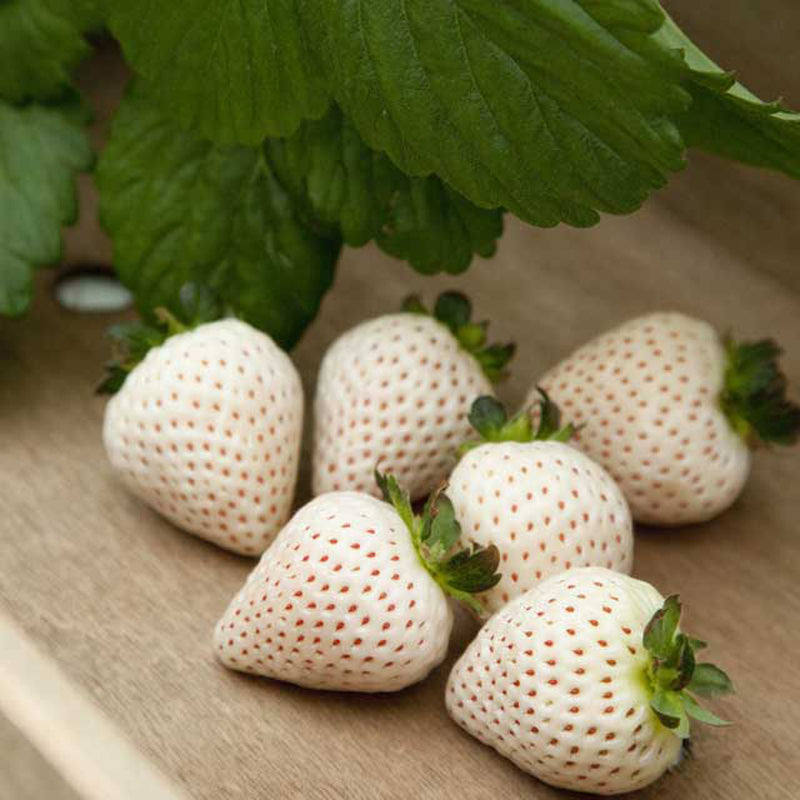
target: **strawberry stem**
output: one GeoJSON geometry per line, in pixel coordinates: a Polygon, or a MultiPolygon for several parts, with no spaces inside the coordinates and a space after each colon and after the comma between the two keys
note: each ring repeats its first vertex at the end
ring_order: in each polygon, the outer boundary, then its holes
{"type": "Polygon", "coordinates": [[[681,633],[678,629],[682,608],[678,595],[672,595],[666,599],[663,605],[653,616],[645,628],[643,642],[650,656],[645,672],[645,677],[651,697],[650,705],[660,722],[682,739],[688,739],[690,730],[690,718],[703,723],[720,726],[729,724],[698,704],[696,696],[710,697],[734,692],[733,684],[721,669],[710,663],[697,662],[695,654],[706,646],[704,642],[681,633]]]}
{"type": "Polygon", "coordinates": [[[145,357],[150,349],[161,345],[171,336],[188,331],[200,325],[220,318],[223,313],[222,305],[208,288],[196,283],[186,283],[179,292],[180,316],[161,306],[154,310],[152,323],[143,320],[123,322],[110,327],[108,332],[113,344],[114,358],[106,364],[106,376],[96,390],[96,394],[115,394],[123,385],[127,376],[145,357]]]}
{"type": "Polygon", "coordinates": [[[720,398],[720,403],[734,430],[750,445],[767,444],[791,445],[797,442],[800,433],[800,407],[786,399],[787,381],[778,364],[778,359],[782,352],[781,348],[772,340],[738,343],[729,338],[726,342],[727,362],[724,379],[724,388],[720,398]]]}
{"type": "Polygon", "coordinates": [[[401,489],[395,477],[390,474],[382,474],[376,470],[375,479],[386,501],[393,506],[407,527],[419,559],[428,572],[446,593],[463,603],[480,617],[486,612],[475,596],[493,587],[500,579],[497,569],[499,562],[499,552],[495,546],[466,548],[457,546],[462,532],[451,502],[444,492],[444,485],[430,495],[421,515],[414,514],[408,493],[401,489]]]}
{"type": "Polygon", "coordinates": [[[575,432],[575,428],[571,424],[561,427],[560,420],[560,410],[543,389],[537,388],[541,396],[539,426],[534,430],[530,412],[526,410],[510,419],[503,404],[495,398],[490,396],[479,397],[473,402],[468,418],[473,427],[481,437],[479,441],[463,443],[460,450],[462,455],[469,450],[486,443],[512,442],[525,443],[536,441],[551,441],[568,442],[575,432]]]}
{"type": "MultiPolygon", "coordinates": [[[[512,343],[502,344],[487,344],[488,322],[471,322],[472,306],[470,301],[464,294],[454,291],[447,291],[438,296],[432,316],[448,328],[458,341],[462,348],[472,355],[478,362],[489,380],[494,384],[508,377],[507,366],[515,352],[516,346],[512,343]]],[[[403,303],[403,310],[411,313],[430,314],[418,296],[411,296],[403,303]]]]}

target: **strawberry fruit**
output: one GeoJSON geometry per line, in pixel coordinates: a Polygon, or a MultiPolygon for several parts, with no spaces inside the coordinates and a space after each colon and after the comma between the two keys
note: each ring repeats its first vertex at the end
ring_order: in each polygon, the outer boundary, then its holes
{"type": "Polygon", "coordinates": [[[303,415],[303,394],[299,376],[289,357],[266,335],[243,322],[232,319],[203,323],[191,329],[162,311],[162,326],[128,322],[115,330],[116,338],[128,347],[123,360],[111,364],[109,377],[99,390],[116,393],[106,407],[103,436],[109,460],[126,485],[144,501],[182,529],[232,551],[250,555],[262,553],[289,517],[296,483],[303,415]]]}
{"type": "Polygon", "coordinates": [[[655,313],[626,323],[586,344],[544,376],[540,382],[571,422],[581,425],[573,442],[610,472],[622,487],[637,521],[664,526],[701,522],[719,515],[735,501],[745,484],[751,466],[750,447],[761,443],[787,445],[796,442],[800,428],[800,408],[786,400],[786,381],[776,364],[780,349],[770,340],[748,343],[724,342],[709,324],[678,313],[655,313]]]}
{"type": "Polygon", "coordinates": [[[433,315],[429,315],[416,297],[406,301],[404,312],[366,321],[341,336],[328,350],[321,365],[315,399],[315,437],[313,459],[313,488],[315,494],[346,489],[378,494],[372,475],[376,467],[401,479],[414,499],[426,496],[436,488],[453,467],[455,449],[470,431],[466,417],[471,403],[477,396],[491,393],[491,382],[501,378],[514,349],[512,345],[486,345],[486,323],[471,323],[471,305],[462,294],[447,292],[438,297],[433,315]]]}
{"type": "Polygon", "coordinates": [[[572,426],[560,427],[558,407],[542,392],[538,430],[534,431],[530,416],[526,412],[509,420],[501,403],[492,397],[480,397],[473,405],[468,418],[483,440],[466,444],[463,457],[450,476],[448,492],[466,541],[478,546],[496,545],[501,555],[502,577],[498,584],[479,598],[487,611],[492,613],[548,576],[578,566],[601,566],[629,573],[633,563],[633,533],[630,512],[620,489],[603,468],[567,443],[573,432],[572,426]]]}
{"type": "Polygon", "coordinates": [[[314,688],[366,692],[392,692],[421,680],[444,659],[450,637],[452,617],[447,594],[477,609],[473,594],[491,587],[496,581],[497,551],[493,548],[451,553],[460,533],[447,497],[438,493],[430,498],[422,515],[415,517],[407,494],[401,491],[393,476],[379,476],[379,482],[390,504],[363,493],[335,492],[321,495],[299,510],[278,536],[216,626],[215,647],[219,658],[226,667],[314,688]]]}
{"type": "Polygon", "coordinates": [[[727,724],[700,705],[696,698],[732,692],[731,680],[717,666],[696,661],[696,652],[706,645],[678,631],[681,607],[676,595],[665,600],[651,585],[600,567],[573,569],[546,580],[512,602],[488,621],[451,671],[446,692],[447,709],[456,722],[474,736],[514,762],[519,767],[553,786],[606,795],[632,791],[652,783],[679,760],[682,744],[689,735],[690,718],[714,725],[727,724]]]}

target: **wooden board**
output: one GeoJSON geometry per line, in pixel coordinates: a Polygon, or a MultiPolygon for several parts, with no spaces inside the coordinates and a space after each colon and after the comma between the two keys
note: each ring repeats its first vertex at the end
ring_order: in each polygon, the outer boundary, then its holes
{"type": "MultiPolygon", "coordinates": [[[[180,791],[193,798],[407,798],[565,797],[524,774],[450,724],[443,707],[443,687],[449,665],[475,630],[459,618],[450,660],[425,682],[396,696],[364,697],[317,693],[227,672],[215,662],[209,641],[213,624],[253,564],[177,531],[128,495],[109,473],[99,437],[104,403],[90,394],[108,350],[101,334],[111,319],[75,316],[59,309],[52,299],[49,276],[43,276],[32,316],[23,323],[0,322],[0,477],[0,618],[15,628],[49,665],[34,681],[25,660],[0,651],[0,707],[66,775],[65,758],[80,762],[82,773],[98,773],[79,786],[84,797],[104,797],[102,781],[118,775],[121,798],[154,796],[126,784],[123,775],[156,769],[150,779],[164,798],[180,791]],[[75,722],[83,714],[59,708],[67,691],[46,691],[65,680],[88,717],[100,711],[115,735],[82,734],[75,722]]],[[[519,340],[520,354],[502,396],[514,404],[550,364],[591,335],[637,313],[674,307],[746,336],[775,335],[790,349],[784,364],[794,385],[800,387],[800,282],[798,264],[800,189],[789,181],[696,156],[690,169],[634,218],[606,220],[592,231],[537,231],[510,220],[496,260],[478,263],[464,278],[424,279],[371,248],[347,252],[319,319],[294,354],[310,397],[320,356],[331,339],[358,320],[393,309],[413,289],[431,295],[455,284],[475,297],[479,315],[496,319],[494,335],[519,340]]],[[[687,628],[713,642],[713,657],[735,677],[739,695],[717,705],[735,724],[730,729],[697,733],[693,758],[638,797],[750,800],[800,797],[800,643],[792,631],[800,613],[800,502],[795,494],[799,452],[759,453],[752,480],[736,508],[712,524],[676,531],[638,531],[635,573],[667,592],[680,592],[688,608],[687,628]]],[[[114,52],[104,52],[84,78],[103,111],[118,97],[122,72],[114,52]]],[[[717,17],[737,63],[730,19],[745,21],[758,5],[746,0],[707,4],[703,11],[682,0],[686,18],[717,17]]],[[[107,244],[90,221],[69,239],[73,260],[107,259],[107,244]]],[[[775,59],[782,73],[795,53],[799,13],[782,0],[789,24],[774,34],[775,59]]],[[[4,747],[0,759],[0,799],[17,797],[2,765],[10,750],[4,747]]],[[[13,750],[35,778],[39,758],[13,750]]],[[[301,497],[308,496],[308,466],[301,475],[301,497]]],[[[40,796],[60,800],[56,789],[42,789],[40,796]]]]}

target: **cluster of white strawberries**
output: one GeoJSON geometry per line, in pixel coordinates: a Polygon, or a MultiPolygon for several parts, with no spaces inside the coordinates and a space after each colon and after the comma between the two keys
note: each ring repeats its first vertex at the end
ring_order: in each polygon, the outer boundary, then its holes
{"type": "Polygon", "coordinates": [[[629,576],[633,562],[633,519],[647,524],[674,525],[705,521],[730,507],[743,488],[750,466],[750,445],[758,441],[792,443],[800,425],[800,411],[787,401],[774,343],[724,343],[709,325],[677,313],[658,313],[632,320],[588,343],[537,381],[522,412],[510,418],[492,392],[514,348],[486,344],[486,325],[472,322],[467,299],[452,291],[441,296],[431,314],[415,299],[402,312],[367,321],[342,335],[325,354],[316,386],[312,500],[291,516],[303,426],[303,390],[295,366],[268,336],[233,318],[185,329],[169,316],[167,332],[133,326],[122,331],[130,352],[106,387],[119,390],[108,404],[103,437],[111,463],[128,487],[175,525],[229,550],[262,558],[217,624],[213,644],[224,666],[321,690],[393,692],[423,679],[447,656],[455,598],[485,623],[449,675],[445,701],[452,718],[474,736],[548,784],[599,794],[621,793],[648,785],[678,761],[691,719],[723,724],[696,700],[732,690],[724,672],[695,658],[703,643],[679,631],[680,602],[629,576]]]}

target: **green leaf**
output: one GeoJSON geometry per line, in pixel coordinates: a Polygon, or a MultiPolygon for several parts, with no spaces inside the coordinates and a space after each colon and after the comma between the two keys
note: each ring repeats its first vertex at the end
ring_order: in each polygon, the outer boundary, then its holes
{"type": "Polygon", "coordinates": [[[376,482],[383,495],[385,501],[393,506],[409,530],[417,547],[419,526],[413,510],[408,492],[402,489],[394,475],[387,473],[381,473],[376,469],[375,475],[376,482]]]}
{"type": "Polygon", "coordinates": [[[537,389],[542,396],[540,415],[540,422],[538,430],[534,432],[531,415],[527,409],[510,419],[503,404],[492,396],[482,396],[473,401],[468,417],[473,428],[480,434],[482,442],[466,442],[461,448],[462,453],[485,442],[508,442],[529,443],[535,441],[551,441],[568,442],[574,431],[571,425],[560,428],[560,411],[557,406],[542,389],[537,389]]]}
{"type": "Polygon", "coordinates": [[[193,281],[184,285],[179,292],[180,303],[184,314],[183,321],[194,326],[219,319],[223,315],[224,309],[219,296],[203,283],[193,281]]]}
{"type": "Polygon", "coordinates": [[[408,493],[402,489],[393,475],[375,471],[376,481],[386,501],[394,507],[406,526],[421,563],[446,593],[465,605],[480,617],[484,614],[484,608],[474,595],[490,588],[498,582],[501,576],[496,572],[499,564],[499,552],[495,546],[484,548],[478,547],[461,549],[450,555],[461,535],[461,528],[456,518],[453,506],[441,487],[428,498],[421,517],[414,514],[408,493]]]}
{"type": "Polygon", "coordinates": [[[131,370],[144,359],[149,350],[162,344],[169,335],[168,325],[153,325],[137,320],[119,323],[109,327],[107,334],[114,344],[115,357],[105,365],[106,376],[96,389],[96,394],[105,395],[112,395],[119,391],[131,370]]]}
{"type": "Polygon", "coordinates": [[[164,2],[153,0],[117,0],[109,5],[109,26],[121,43],[127,60],[137,72],[151,81],[164,108],[177,117],[183,125],[223,143],[258,144],[266,135],[279,136],[292,134],[304,118],[320,118],[328,106],[324,72],[317,67],[302,27],[296,0],[237,0],[164,2]]]}
{"type": "Polygon", "coordinates": [[[156,322],[150,323],[140,320],[119,323],[109,327],[108,334],[114,344],[114,358],[106,364],[106,377],[96,390],[96,394],[115,394],[122,386],[127,376],[146,356],[151,349],[164,343],[170,336],[185,332],[201,325],[222,318],[227,312],[218,296],[206,285],[193,281],[182,286],[178,293],[178,310],[177,315],[162,307],[156,308],[152,314],[156,322]]]}
{"type": "Polygon", "coordinates": [[[19,109],[0,101],[0,314],[18,316],[27,310],[32,295],[32,274],[33,268],[58,262],[61,254],[61,226],[73,223],[77,213],[74,179],[77,173],[90,167],[93,155],[84,130],[72,122],[68,106],[64,108],[32,105],[19,109]]]}
{"type": "Polygon", "coordinates": [[[102,6],[105,0],[45,0],[52,10],[63,18],[69,20],[82,31],[93,33],[102,30],[105,20],[105,14],[102,6]]]}
{"type": "Polygon", "coordinates": [[[681,697],[679,693],[668,690],[660,689],[654,693],[651,702],[651,706],[659,716],[665,726],[671,728],[676,728],[683,713],[683,706],[681,697]]]}
{"type": "Polygon", "coordinates": [[[482,438],[488,441],[498,440],[509,419],[504,405],[498,400],[491,396],[482,396],[473,401],[468,417],[469,422],[476,431],[481,434],[482,438]]]}
{"type": "MultiPolygon", "coordinates": [[[[441,294],[436,302],[433,315],[436,319],[448,328],[464,350],[474,357],[489,380],[494,384],[508,377],[507,367],[516,352],[516,346],[512,343],[501,345],[486,345],[489,322],[471,322],[472,305],[468,297],[457,291],[448,291],[441,294]]],[[[429,313],[419,297],[411,296],[404,301],[403,306],[404,311],[422,314],[429,313]]]]}
{"type": "Polygon", "coordinates": [[[714,726],[720,727],[729,725],[731,723],[722,719],[696,703],[692,697],[684,693],[682,697],[683,706],[687,714],[694,719],[700,722],[714,726]]]}
{"type": "Polygon", "coordinates": [[[675,635],[681,614],[681,606],[678,595],[671,595],[665,601],[663,605],[653,616],[645,628],[643,642],[646,649],[659,659],[669,660],[675,653],[675,635]]]}
{"type": "Polygon", "coordinates": [[[423,539],[423,543],[428,550],[431,559],[438,562],[449,552],[459,539],[461,534],[461,528],[456,518],[452,503],[446,495],[435,492],[429,513],[430,523],[426,528],[426,534],[423,539]]]}
{"type": "MultiPolygon", "coordinates": [[[[462,293],[454,291],[449,291],[441,293],[434,304],[434,316],[448,327],[452,332],[457,334],[460,330],[470,324],[472,313],[472,304],[468,297],[462,293]]],[[[485,334],[476,344],[481,347],[485,341],[485,334]]]]}
{"type": "Polygon", "coordinates": [[[724,671],[713,664],[703,662],[696,665],[692,678],[687,687],[689,691],[704,697],[712,697],[724,695],[734,691],[733,683],[724,671]]]}
{"type": "Polygon", "coordinates": [[[122,281],[133,291],[139,308],[148,320],[160,305],[180,315],[180,288],[189,281],[203,282],[240,317],[267,332],[286,348],[294,344],[317,312],[321,298],[330,285],[340,245],[338,237],[312,230],[302,219],[293,202],[272,175],[259,148],[217,146],[174,125],[151,99],[145,86],[135,85],[126,96],[114,120],[111,138],[98,166],[97,181],[101,197],[101,220],[113,238],[115,266],[122,281]]]}
{"type": "Polygon", "coordinates": [[[496,242],[503,233],[502,210],[479,208],[434,175],[426,178],[405,178],[390,207],[390,212],[377,237],[377,243],[387,254],[409,262],[414,269],[424,274],[434,274],[439,272],[460,273],[468,268],[476,254],[485,257],[491,257],[496,252],[496,242]]]}
{"type": "Polygon", "coordinates": [[[654,694],[651,700],[651,706],[664,726],[672,730],[681,738],[688,738],[689,730],[689,722],[684,705],[683,698],[679,692],[659,689],[654,694]]]}
{"type": "Polygon", "coordinates": [[[670,117],[685,111],[691,99],[681,86],[686,70],[679,57],[654,37],[665,19],[655,0],[530,0],[526,3],[490,0],[376,0],[366,3],[355,0],[306,0],[301,3],[310,35],[319,50],[335,97],[371,148],[386,151],[400,168],[413,175],[435,174],[479,206],[506,208],[533,224],[550,227],[562,221],[581,226],[597,223],[599,211],[625,214],[638,208],[650,192],[664,184],[669,173],[682,167],[682,142],[670,117]]]}
{"type": "Polygon", "coordinates": [[[539,426],[533,438],[538,441],[553,441],[565,443],[570,441],[576,429],[571,423],[561,427],[561,411],[557,404],[553,401],[545,390],[538,386],[536,391],[540,394],[539,417],[539,426]]]}
{"type": "Polygon", "coordinates": [[[782,350],[774,341],[768,339],[754,342],[727,342],[727,361],[724,386],[720,399],[720,403],[734,429],[748,442],[787,445],[793,445],[800,436],[800,406],[787,399],[788,382],[778,363],[782,350]]]}
{"type": "Polygon", "coordinates": [[[69,0],[6,0],[0,3],[0,98],[13,103],[20,103],[29,99],[52,100],[59,98],[70,81],[73,68],[90,51],[81,34],[82,15],[69,15],[69,0]]]}
{"type": "Polygon", "coordinates": [[[471,551],[465,549],[456,554],[442,568],[442,575],[450,588],[462,592],[474,594],[486,591],[496,585],[502,577],[497,571],[500,558],[498,549],[492,545],[486,548],[475,549],[471,551]]]}
{"type": "Polygon", "coordinates": [[[732,74],[724,71],[693,44],[670,18],[660,33],[661,41],[682,52],[691,71],[691,82],[688,88],[692,97],[692,104],[686,112],[675,118],[688,146],[704,149],[730,159],[783,172],[796,179],[800,179],[800,115],[784,108],[780,102],[765,103],[735,80],[732,74]]]}
{"type": "Polygon", "coordinates": [[[524,411],[510,419],[503,404],[492,396],[480,396],[473,401],[468,417],[472,426],[480,436],[480,441],[475,442],[469,441],[462,444],[460,450],[462,455],[472,449],[485,443],[515,442],[524,443],[532,442],[535,438],[530,417],[528,413],[524,411]]]}
{"type": "Polygon", "coordinates": [[[496,240],[502,234],[502,211],[479,209],[434,176],[411,178],[402,173],[386,156],[367,147],[349,120],[334,106],[322,120],[304,123],[294,135],[281,139],[267,139],[264,150],[279,180],[301,205],[314,223],[340,229],[344,242],[357,247],[372,239],[388,254],[408,261],[420,272],[460,272],[468,267],[475,253],[486,256],[494,253],[496,240]]]}
{"type": "Polygon", "coordinates": [[[678,634],[676,638],[677,651],[675,658],[677,675],[671,687],[678,692],[687,686],[691,680],[695,669],[695,657],[693,647],[689,638],[683,634],[678,634]]]}

